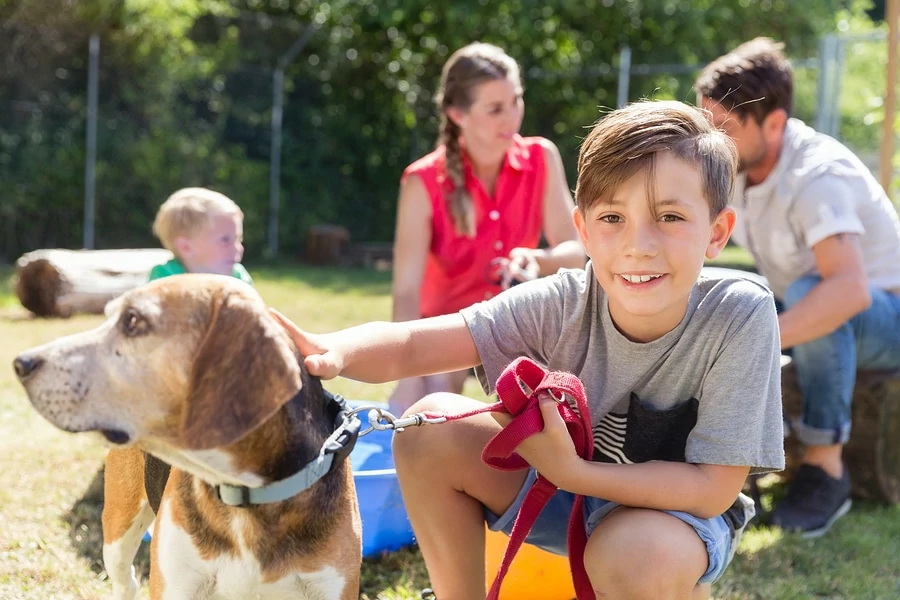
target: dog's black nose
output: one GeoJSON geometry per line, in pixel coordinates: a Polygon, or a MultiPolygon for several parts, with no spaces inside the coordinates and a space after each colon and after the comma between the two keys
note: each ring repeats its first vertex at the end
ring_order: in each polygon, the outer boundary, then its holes
{"type": "Polygon", "coordinates": [[[40,358],[35,356],[21,355],[14,360],[13,365],[15,373],[20,380],[24,380],[34,373],[45,362],[40,358]]]}

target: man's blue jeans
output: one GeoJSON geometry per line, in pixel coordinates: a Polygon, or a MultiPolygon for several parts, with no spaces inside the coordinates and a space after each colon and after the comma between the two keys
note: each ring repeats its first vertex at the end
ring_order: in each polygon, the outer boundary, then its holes
{"type": "MultiPolygon", "coordinates": [[[[900,369],[900,296],[871,288],[872,305],[865,311],[858,314],[829,335],[794,347],[791,352],[804,405],[800,423],[794,424],[794,430],[799,440],[806,445],[818,445],[845,444],[849,438],[851,423],[851,402],[855,383],[857,367],[867,369],[900,369]]],[[[789,309],[805,297],[822,279],[817,276],[805,276],[793,282],[787,289],[781,302],[789,309]]]]}

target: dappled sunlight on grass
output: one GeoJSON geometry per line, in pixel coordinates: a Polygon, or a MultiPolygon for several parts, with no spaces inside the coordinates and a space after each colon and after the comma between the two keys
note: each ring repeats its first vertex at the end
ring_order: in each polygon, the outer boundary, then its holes
{"type": "MultiPolygon", "coordinates": [[[[63,433],[42,419],[31,407],[24,392],[0,393],[0,453],[4,458],[0,463],[0,478],[4,483],[0,497],[0,524],[3,534],[0,544],[0,597],[21,599],[68,598],[98,598],[109,591],[96,575],[100,568],[98,558],[86,560],[76,549],[77,540],[93,531],[93,536],[99,536],[99,522],[75,529],[67,523],[67,517],[101,465],[106,450],[96,437],[63,433]]],[[[8,377],[3,371],[0,381],[8,377]]]]}
{"type": "Polygon", "coordinates": [[[759,527],[746,532],[734,562],[714,589],[716,598],[740,599],[853,598],[900,599],[900,569],[896,557],[900,549],[900,508],[878,506],[859,501],[847,516],[838,521],[826,536],[812,540],[804,540],[799,535],[784,533],[775,528],[759,527]]]}
{"type": "Polygon", "coordinates": [[[13,283],[14,269],[12,266],[0,265],[0,308],[3,308],[18,305],[18,300],[14,293],[14,281],[13,283]]]}
{"type": "Polygon", "coordinates": [[[356,268],[318,267],[306,265],[291,265],[285,268],[266,266],[255,267],[251,264],[247,267],[259,287],[270,283],[285,287],[286,291],[308,290],[323,293],[339,293],[354,296],[379,295],[390,295],[392,275],[389,271],[384,272],[367,269],[356,268]]]}
{"type": "Polygon", "coordinates": [[[740,553],[744,556],[751,556],[761,551],[769,548],[781,542],[784,534],[779,528],[760,527],[749,529],[745,532],[742,538],[740,546],[740,553]]]}
{"type": "Polygon", "coordinates": [[[419,600],[418,591],[428,586],[427,574],[424,563],[418,550],[414,548],[410,548],[376,557],[364,559],[361,577],[361,591],[360,600],[403,600],[412,599],[419,600]]]}
{"type": "Polygon", "coordinates": [[[733,245],[727,245],[715,259],[706,261],[706,264],[711,266],[728,267],[749,270],[753,270],[755,266],[754,260],[748,251],[738,246],[733,245]]]}
{"type": "Polygon", "coordinates": [[[258,291],[268,305],[275,308],[293,320],[302,328],[313,333],[328,332],[374,320],[391,320],[390,275],[358,270],[339,270],[327,272],[321,269],[302,268],[283,273],[277,279],[269,279],[267,270],[253,271],[258,291]]]}
{"type": "MultiPolygon", "coordinates": [[[[64,335],[94,327],[104,319],[100,316],[79,316],[68,319],[35,319],[22,310],[5,280],[13,271],[0,268],[0,459],[0,532],[0,598],[23,600],[54,598],[94,599],[108,596],[109,586],[99,571],[99,492],[95,490],[106,448],[94,436],[65,434],[48,425],[32,408],[9,366],[17,352],[64,335]]],[[[713,587],[713,597],[719,600],[868,599],[900,599],[900,506],[885,507],[859,501],[827,536],[811,542],[766,526],[747,530],[732,565],[713,587]]],[[[372,320],[390,319],[390,274],[350,270],[291,267],[251,269],[263,299],[311,332],[326,332],[372,320]]],[[[413,548],[363,562],[361,600],[418,600],[418,591],[429,584],[420,553],[413,548]]],[[[327,389],[351,399],[385,401],[395,384],[370,385],[340,378],[326,382],[327,389]]],[[[785,491],[779,475],[770,475],[760,481],[765,512],[785,491]]],[[[487,401],[474,378],[468,378],[464,394],[487,401]]],[[[148,597],[145,584],[139,598],[148,597]]]]}

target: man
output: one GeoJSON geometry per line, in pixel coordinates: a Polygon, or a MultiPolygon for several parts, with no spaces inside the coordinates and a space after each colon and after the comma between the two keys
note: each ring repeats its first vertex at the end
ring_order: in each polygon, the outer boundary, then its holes
{"type": "Polygon", "coordinates": [[[780,44],[768,38],[758,38],[745,43],[706,66],[695,82],[699,103],[709,111],[713,123],[725,131],[737,145],[740,171],[732,202],[738,214],[734,240],[748,248],[784,308],[779,317],[782,350],[791,350],[804,403],[803,413],[793,432],[805,446],[803,462],[791,483],[786,497],[774,510],[771,523],[811,538],[824,534],[850,507],[850,482],[840,454],[850,435],[850,407],[857,368],[900,368],[900,223],[895,209],[868,169],[847,147],[790,117],[793,98],[793,72],[780,44]]]}

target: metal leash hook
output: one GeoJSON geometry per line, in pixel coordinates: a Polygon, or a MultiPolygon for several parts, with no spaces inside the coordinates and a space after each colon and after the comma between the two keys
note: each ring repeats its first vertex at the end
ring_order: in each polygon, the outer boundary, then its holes
{"type": "Polygon", "coordinates": [[[361,437],[375,430],[381,431],[390,430],[399,432],[408,427],[416,427],[428,424],[436,424],[445,422],[447,417],[429,417],[423,413],[415,413],[403,418],[397,417],[387,410],[381,407],[372,405],[365,405],[355,408],[346,415],[348,419],[362,412],[367,412],[368,428],[358,434],[361,437]]]}

